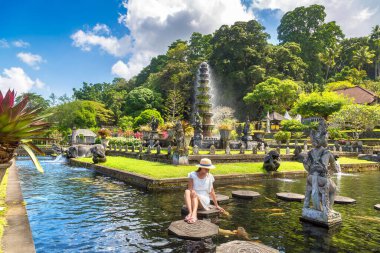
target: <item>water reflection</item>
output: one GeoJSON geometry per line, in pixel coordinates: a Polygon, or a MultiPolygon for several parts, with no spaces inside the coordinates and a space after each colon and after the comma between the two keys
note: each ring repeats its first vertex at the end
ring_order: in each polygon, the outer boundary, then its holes
{"type": "MultiPolygon", "coordinates": [[[[113,179],[83,168],[78,168],[43,161],[45,172],[43,176],[35,170],[30,161],[18,161],[24,197],[27,203],[27,208],[37,252],[192,252],[213,252],[216,245],[233,240],[244,240],[237,235],[220,235],[211,240],[192,242],[168,236],[167,229],[172,221],[181,219],[183,191],[148,193],[113,179]]],[[[230,196],[231,190],[242,189],[257,191],[263,196],[252,201],[232,199],[229,203],[222,205],[231,215],[222,216],[216,221],[221,229],[233,231],[243,226],[249,240],[257,240],[282,252],[375,252],[380,250],[380,223],[376,222],[380,213],[374,209],[373,205],[379,202],[380,188],[380,171],[349,176],[342,175],[339,180],[340,194],[358,200],[356,205],[335,205],[334,209],[342,214],[343,222],[339,230],[327,230],[299,222],[302,203],[281,201],[276,198],[276,193],[286,191],[304,194],[305,179],[279,180],[266,180],[253,184],[232,185],[217,188],[218,193],[230,196]]]]}

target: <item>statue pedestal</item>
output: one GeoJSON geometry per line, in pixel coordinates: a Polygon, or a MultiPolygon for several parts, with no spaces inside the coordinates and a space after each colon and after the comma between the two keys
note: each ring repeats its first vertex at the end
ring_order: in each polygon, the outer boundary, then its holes
{"type": "Polygon", "coordinates": [[[312,223],[316,225],[328,228],[335,226],[341,223],[342,221],[341,214],[337,212],[333,211],[331,211],[326,215],[324,212],[310,208],[303,208],[302,211],[302,215],[300,218],[301,221],[304,221],[312,223]]]}
{"type": "Polygon", "coordinates": [[[176,165],[188,165],[189,163],[188,156],[184,155],[173,154],[173,164],[176,165]]]}

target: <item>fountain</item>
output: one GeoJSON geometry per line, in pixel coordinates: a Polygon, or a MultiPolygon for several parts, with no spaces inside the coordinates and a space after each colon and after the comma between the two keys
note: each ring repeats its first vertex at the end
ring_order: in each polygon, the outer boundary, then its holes
{"type": "Polygon", "coordinates": [[[203,137],[212,137],[212,130],[215,129],[211,119],[213,114],[211,113],[212,109],[212,105],[210,101],[211,99],[209,81],[209,72],[208,65],[205,61],[200,64],[199,70],[197,87],[196,104],[196,109],[202,119],[202,128],[203,132],[202,133],[203,137]]]}

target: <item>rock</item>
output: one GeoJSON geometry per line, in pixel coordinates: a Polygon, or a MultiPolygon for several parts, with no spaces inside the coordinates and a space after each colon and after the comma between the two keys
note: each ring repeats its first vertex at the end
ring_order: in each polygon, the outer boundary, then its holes
{"type": "MultiPolygon", "coordinates": [[[[218,217],[220,213],[220,211],[219,210],[214,207],[216,206],[211,205],[209,210],[200,210],[200,208],[197,212],[197,217],[200,219],[207,218],[218,217]]],[[[183,205],[181,209],[181,214],[184,216],[188,214],[189,212],[186,206],[187,205],[183,205]]]]}
{"type": "Polygon", "coordinates": [[[281,193],[276,193],[277,198],[288,201],[295,201],[302,202],[304,200],[305,196],[301,194],[286,192],[279,192],[281,193]]]}
{"type": "Polygon", "coordinates": [[[183,220],[178,220],[180,221],[175,221],[171,223],[168,229],[169,233],[174,235],[180,238],[186,239],[199,240],[205,238],[214,236],[218,234],[218,229],[220,228],[216,225],[210,222],[202,220],[198,220],[194,223],[193,224],[189,224],[183,220]]]}
{"type": "MultiPolygon", "coordinates": [[[[216,197],[218,204],[229,202],[229,198],[230,199],[228,196],[220,194],[216,194],[216,197]]],[[[212,199],[211,198],[211,203],[214,204],[212,199]]]]}
{"type": "Polygon", "coordinates": [[[272,150],[264,157],[264,161],[263,166],[265,170],[269,172],[270,171],[277,171],[277,170],[280,166],[280,155],[276,150],[272,150]]]}
{"type": "Polygon", "coordinates": [[[339,196],[335,196],[334,203],[339,204],[349,204],[356,203],[356,200],[348,197],[339,196]]]}
{"type": "Polygon", "coordinates": [[[238,190],[236,191],[232,191],[232,197],[244,199],[252,199],[256,197],[258,197],[261,195],[257,192],[245,190],[238,190]]]}
{"type": "Polygon", "coordinates": [[[380,204],[376,204],[375,206],[374,204],[374,208],[377,210],[380,210],[380,204]]]}
{"type": "Polygon", "coordinates": [[[216,248],[216,253],[234,253],[243,252],[262,253],[279,253],[279,251],[260,243],[249,241],[234,240],[227,243],[222,244],[216,248]]]}

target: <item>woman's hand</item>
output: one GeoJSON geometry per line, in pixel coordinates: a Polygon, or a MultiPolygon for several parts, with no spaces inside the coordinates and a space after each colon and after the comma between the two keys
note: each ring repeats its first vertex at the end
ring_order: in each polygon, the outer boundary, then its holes
{"type": "Polygon", "coordinates": [[[226,211],[221,207],[218,205],[216,207],[219,211],[223,213],[224,212],[226,211]]]}

